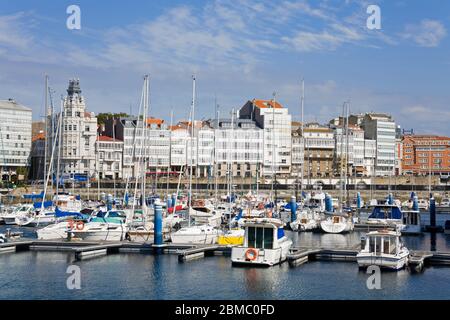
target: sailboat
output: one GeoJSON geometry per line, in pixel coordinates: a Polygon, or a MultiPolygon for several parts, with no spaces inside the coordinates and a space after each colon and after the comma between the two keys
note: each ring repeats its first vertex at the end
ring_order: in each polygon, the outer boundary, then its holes
{"type": "Polygon", "coordinates": [[[196,80],[194,75],[192,79],[193,81],[192,99],[191,122],[191,148],[189,149],[190,155],[189,157],[190,161],[189,186],[189,195],[188,226],[181,229],[171,234],[171,239],[172,243],[185,244],[185,243],[194,244],[209,244],[216,243],[219,235],[219,230],[210,225],[197,225],[191,226],[191,219],[190,215],[193,205],[192,196],[193,198],[192,189],[193,161],[193,157],[192,153],[193,149],[194,128],[195,116],[196,88],[196,80]]]}
{"type": "MultiPolygon", "coordinates": [[[[323,231],[327,233],[331,233],[335,234],[353,231],[354,227],[353,219],[350,214],[343,209],[343,204],[342,200],[344,188],[346,188],[346,182],[343,183],[343,188],[341,188],[338,211],[334,211],[332,198],[327,194],[325,200],[326,209],[326,213],[325,211],[326,218],[320,222],[320,226],[323,231]]],[[[346,121],[345,122],[346,135],[348,136],[348,125],[349,109],[347,103],[344,103],[343,110],[343,118],[345,117],[346,121]]],[[[343,148],[343,136],[341,139],[341,158],[342,160],[343,148]]],[[[342,181],[343,162],[341,159],[341,165],[340,176],[342,181]]],[[[346,159],[348,159],[348,151],[347,153],[346,159]]],[[[346,168],[346,175],[348,170],[346,168]]],[[[348,146],[348,140],[347,143],[348,146]]]]}

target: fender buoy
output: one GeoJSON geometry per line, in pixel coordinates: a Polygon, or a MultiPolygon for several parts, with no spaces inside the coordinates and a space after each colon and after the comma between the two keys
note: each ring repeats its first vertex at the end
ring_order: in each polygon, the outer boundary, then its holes
{"type": "Polygon", "coordinates": [[[245,254],[245,258],[248,260],[253,261],[257,259],[258,255],[258,251],[254,249],[248,249],[245,254]]]}
{"type": "Polygon", "coordinates": [[[82,221],[78,221],[76,224],[76,229],[80,231],[84,229],[84,222],[82,221]]]}

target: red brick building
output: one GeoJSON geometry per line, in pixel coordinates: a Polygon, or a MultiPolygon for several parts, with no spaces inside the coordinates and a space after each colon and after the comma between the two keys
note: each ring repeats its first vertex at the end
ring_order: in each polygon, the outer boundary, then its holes
{"type": "Polygon", "coordinates": [[[450,174],[450,137],[446,137],[430,135],[407,135],[403,137],[402,164],[403,173],[406,174],[410,173],[427,175],[431,168],[431,173],[436,175],[441,174],[450,174]]]}

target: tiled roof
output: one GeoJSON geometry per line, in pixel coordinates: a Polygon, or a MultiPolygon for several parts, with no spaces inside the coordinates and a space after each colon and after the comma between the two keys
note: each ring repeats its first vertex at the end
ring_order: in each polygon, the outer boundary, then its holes
{"type": "Polygon", "coordinates": [[[252,102],[256,107],[261,108],[273,108],[280,109],[284,107],[279,103],[272,100],[268,100],[254,99],[252,102]]]}
{"type": "Polygon", "coordinates": [[[105,136],[98,136],[97,139],[97,141],[112,142],[122,142],[122,140],[111,138],[113,137],[105,136]]]}
{"type": "Polygon", "coordinates": [[[32,142],[34,142],[38,140],[43,140],[45,139],[45,135],[42,131],[41,133],[39,133],[32,137],[32,142]]]}

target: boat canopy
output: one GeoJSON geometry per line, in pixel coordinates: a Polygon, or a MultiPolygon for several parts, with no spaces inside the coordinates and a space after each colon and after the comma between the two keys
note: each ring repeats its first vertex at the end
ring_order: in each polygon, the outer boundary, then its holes
{"type": "Polygon", "coordinates": [[[285,236],[284,229],[282,228],[278,228],[277,237],[277,239],[280,239],[284,237],[285,236]]]}
{"type": "Polygon", "coordinates": [[[43,190],[40,194],[24,194],[23,197],[25,199],[37,200],[38,199],[43,199],[44,195],[44,194],[43,190]]]}
{"type": "Polygon", "coordinates": [[[46,202],[41,203],[43,202],[34,202],[33,205],[35,209],[41,209],[42,207],[47,208],[53,206],[53,201],[44,201],[46,202]]]}
{"type": "Polygon", "coordinates": [[[82,218],[83,218],[87,217],[79,212],[75,212],[63,211],[56,207],[55,212],[55,217],[59,218],[63,217],[76,216],[82,218]]]}
{"type": "Polygon", "coordinates": [[[384,205],[382,206],[375,206],[370,216],[369,215],[369,219],[402,219],[402,213],[399,207],[397,206],[384,205]]]}

